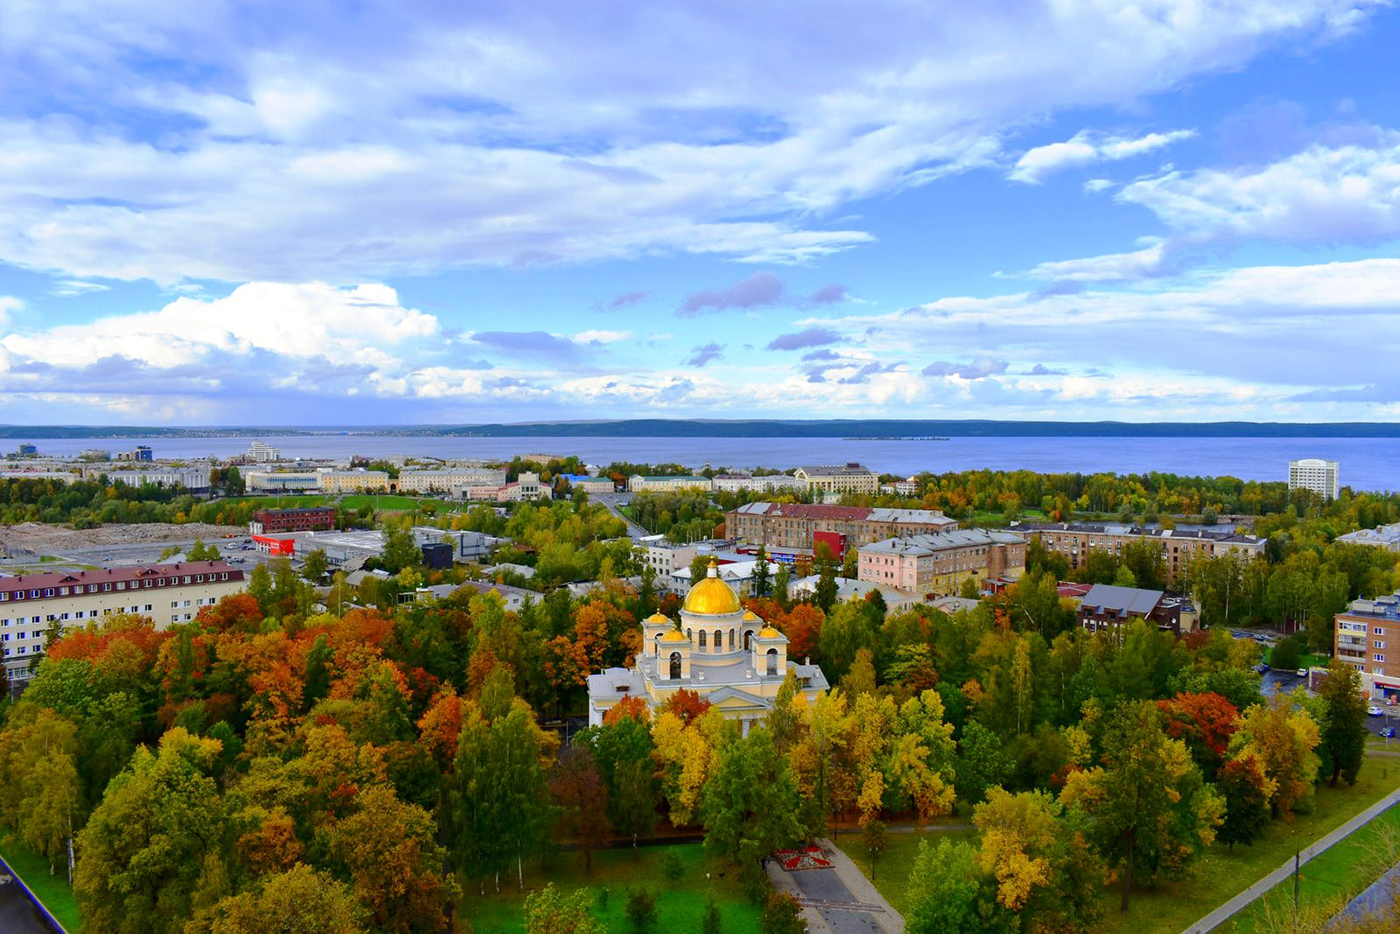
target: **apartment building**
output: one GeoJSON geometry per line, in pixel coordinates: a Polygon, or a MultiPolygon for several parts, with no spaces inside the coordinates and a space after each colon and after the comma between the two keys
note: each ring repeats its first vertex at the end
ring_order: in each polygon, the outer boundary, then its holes
{"type": "Polygon", "coordinates": [[[1373,696],[1394,696],[1400,693],[1400,591],[1371,600],[1359,599],[1352,602],[1347,609],[1335,617],[1334,640],[1334,657],[1360,671],[1373,696]],[[1389,648],[1391,642],[1396,642],[1396,648],[1389,648]]]}
{"type": "Polygon", "coordinates": [[[794,476],[805,483],[809,490],[823,494],[832,494],[838,496],[846,493],[861,494],[877,494],[879,487],[879,475],[858,463],[850,462],[843,465],[830,465],[802,466],[795,469],[794,476]]]}
{"type": "Polygon", "coordinates": [[[901,496],[910,497],[918,495],[921,486],[915,477],[910,477],[903,480],[897,480],[889,484],[883,484],[880,488],[880,493],[889,493],[901,496]]]}
{"type": "Polygon", "coordinates": [[[320,491],[329,494],[364,493],[398,493],[398,482],[391,482],[386,471],[359,470],[326,470],[317,472],[320,491]]]}
{"type": "Polygon", "coordinates": [[[628,479],[628,490],[633,493],[644,492],[685,492],[692,491],[711,492],[712,483],[709,477],[688,475],[654,476],[634,475],[628,479]]]}
{"type": "Polygon", "coordinates": [[[811,551],[816,540],[825,540],[839,557],[847,549],[894,537],[941,532],[956,529],[958,524],[940,511],[757,502],[743,505],[726,513],[726,534],[742,543],[768,547],[811,551]]]}
{"type": "Polygon", "coordinates": [[[245,589],[244,572],[222,561],[201,561],[168,564],[0,577],[0,660],[12,682],[27,682],[30,661],[42,654],[47,628],[56,622],[67,628],[86,625],[107,616],[130,613],[151,617],[158,629],[194,619],[200,608],[217,603],[223,597],[245,589]]]}
{"type": "Polygon", "coordinates": [[[443,494],[451,493],[458,488],[473,486],[503,486],[506,481],[506,472],[502,469],[479,467],[456,467],[434,470],[403,470],[397,480],[397,490],[401,493],[430,494],[438,493],[443,494]]]}
{"type": "Polygon", "coordinates": [[[1079,626],[1089,632],[1115,631],[1137,619],[1143,619],[1155,625],[1161,630],[1178,634],[1195,630],[1198,614],[1188,598],[1168,595],[1161,591],[1099,584],[1095,584],[1084,595],[1076,612],[1079,626]]]}
{"type": "Polygon", "coordinates": [[[1266,542],[1262,538],[1232,531],[1203,529],[1171,530],[1124,525],[1073,523],[1019,523],[1012,526],[1012,530],[1038,540],[1048,550],[1062,555],[1069,560],[1071,568],[1076,568],[1086,561],[1091,552],[1099,550],[1118,556],[1126,544],[1136,541],[1151,541],[1161,549],[1169,580],[1175,580],[1195,558],[1234,554],[1246,559],[1263,555],[1266,542]]]}
{"type": "Polygon", "coordinates": [[[1289,490],[1308,489],[1328,499],[1336,499],[1339,492],[1339,477],[1338,462],[1314,458],[1307,458],[1289,461],[1289,490]]]}
{"type": "Polygon", "coordinates": [[[260,440],[255,440],[250,446],[247,456],[248,460],[257,463],[277,462],[281,459],[280,450],[260,440]]]}
{"type": "Polygon", "coordinates": [[[990,578],[1019,578],[1025,569],[1026,541],[1022,536],[999,530],[970,529],[896,537],[860,546],[858,553],[858,580],[884,585],[911,593],[924,601],[959,593],[965,581],[972,580],[977,583],[990,578]]]}

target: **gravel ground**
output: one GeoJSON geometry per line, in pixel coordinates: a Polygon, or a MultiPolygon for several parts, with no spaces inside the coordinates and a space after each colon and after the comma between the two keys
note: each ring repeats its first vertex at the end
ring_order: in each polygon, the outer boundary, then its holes
{"type": "Polygon", "coordinates": [[[199,538],[213,544],[226,536],[246,534],[246,528],[195,523],[181,524],[112,524],[86,530],[78,530],[38,523],[25,523],[12,526],[0,526],[0,552],[7,550],[13,554],[32,553],[38,555],[60,553],[68,550],[81,548],[191,540],[199,538]]]}

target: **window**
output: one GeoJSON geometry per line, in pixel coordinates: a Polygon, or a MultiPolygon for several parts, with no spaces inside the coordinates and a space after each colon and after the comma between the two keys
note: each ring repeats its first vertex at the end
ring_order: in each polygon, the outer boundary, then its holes
{"type": "Polygon", "coordinates": [[[59,587],[59,596],[65,596],[69,595],[70,591],[69,587],[59,587]]]}
{"type": "Polygon", "coordinates": [[[1377,662],[1384,662],[1386,657],[1382,654],[1373,654],[1373,660],[1377,662]]]}
{"type": "Polygon", "coordinates": [[[713,634],[713,647],[717,652],[723,649],[723,643],[722,632],[719,630],[715,630],[713,634]]]}
{"type": "Polygon", "coordinates": [[[116,586],[117,590],[121,591],[126,589],[126,582],[122,581],[117,581],[116,586]]]}
{"type": "Polygon", "coordinates": [[[104,583],[102,586],[102,592],[110,592],[112,585],[109,583],[104,583]]]}
{"type": "Polygon", "coordinates": [[[1373,635],[1384,635],[1385,631],[1383,627],[1375,626],[1373,629],[1373,635]]]}

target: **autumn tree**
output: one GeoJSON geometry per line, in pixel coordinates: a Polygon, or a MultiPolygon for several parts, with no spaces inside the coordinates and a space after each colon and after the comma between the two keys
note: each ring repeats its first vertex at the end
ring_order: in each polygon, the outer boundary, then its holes
{"type": "Polygon", "coordinates": [[[1214,776],[1226,754],[1230,739],[1238,727],[1240,711],[1220,694],[1208,693],[1182,693],[1170,699],[1158,701],[1158,705],[1163,714],[1167,736],[1184,741],[1194,760],[1206,776],[1214,776]]]}
{"type": "Polygon", "coordinates": [[[574,745],[563,751],[549,781],[550,791],[559,810],[559,830],[561,838],[574,840],[584,856],[587,871],[591,872],[592,851],[607,844],[612,834],[612,826],[608,819],[608,799],[607,788],[598,770],[591,751],[587,746],[574,745]]]}
{"type": "Polygon", "coordinates": [[[1315,751],[1320,742],[1320,733],[1316,722],[1297,698],[1277,693],[1267,703],[1254,706],[1244,712],[1240,728],[1232,739],[1230,747],[1231,758],[1251,756],[1258,762],[1265,776],[1275,786],[1270,801],[1275,815],[1287,817],[1301,804],[1305,804],[1312,796],[1320,762],[1315,751]]]}
{"type": "Polygon", "coordinates": [[[541,891],[528,895],[525,902],[525,934],[605,934],[605,927],[591,916],[592,899],[588,890],[580,889],[568,895],[563,894],[551,881],[541,891]]]}
{"type": "Polygon", "coordinates": [[[255,889],[228,896],[209,908],[198,913],[182,930],[187,934],[244,934],[254,931],[270,934],[359,934],[367,930],[362,922],[364,912],[345,884],[327,873],[300,863],[284,872],[262,878],[255,889]]]}
{"type": "Polygon", "coordinates": [[[910,934],[980,934],[984,932],[1013,932],[1019,929],[1018,917],[995,899],[995,885],[979,864],[977,849],[965,842],[955,843],[945,839],[935,847],[927,840],[921,841],[908,881],[908,908],[905,929],[910,934]]]}

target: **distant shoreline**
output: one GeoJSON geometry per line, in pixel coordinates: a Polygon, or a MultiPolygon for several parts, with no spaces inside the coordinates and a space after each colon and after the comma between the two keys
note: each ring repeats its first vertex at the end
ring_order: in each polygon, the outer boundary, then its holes
{"type": "Polygon", "coordinates": [[[820,438],[874,440],[945,440],[951,437],[1017,437],[1378,438],[1400,438],[1400,423],[1361,422],[1319,423],[1250,422],[1115,422],[959,420],[703,420],[631,419],[627,420],[480,424],[455,426],[299,426],[205,427],[0,425],[0,439],[101,439],[299,436],[464,437],[613,437],[820,438]]]}

